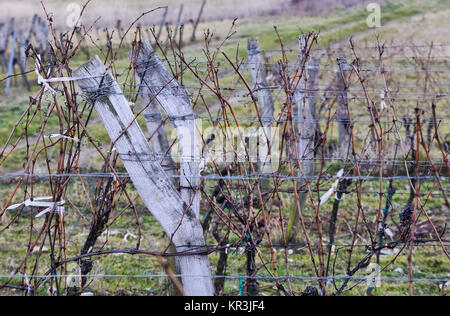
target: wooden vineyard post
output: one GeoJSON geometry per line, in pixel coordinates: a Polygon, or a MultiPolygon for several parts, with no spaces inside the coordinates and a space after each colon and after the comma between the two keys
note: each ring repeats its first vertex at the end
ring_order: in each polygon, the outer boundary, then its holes
{"type": "Polygon", "coordinates": [[[40,25],[43,41],[42,55],[46,57],[46,60],[48,56],[47,55],[49,52],[49,29],[47,24],[45,20],[42,20],[41,27],[40,25]]]}
{"type": "Polygon", "coordinates": [[[8,94],[10,89],[11,82],[11,78],[13,74],[14,62],[16,48],[17,32],[15,31],[13,31],[12,40],[11,50],[9,62],[8,67],[8,77],[6,83],[5,94],[8,94]]]}
{"type": "Polygon", "coordinates": [[[34,33],[37,31],[35,31],[36,27],[36,24],[38,20],[38,16],[36,13],[33,17],[32,22],[28,35],[27,40],[27,44],[30,44],[34,33]]]}
{"type": "Polygon", "coordinates": [[[181,24],[182,16],[184,8],[184,4],[181,4],[180,7],[178,16],[177,20],[176,25],[173,36],[173,41],[176,42],[177,42],[177,37],[179,29],[181,24]]]}
{"type": "Polygon", "coordinates": [[[26,46],[27,48],[26,39],[24,33],[21,29],[19,32],[19,56],[18,61],[17,63],[19,67],[22,74],[23,82],[28,91],[30,91],[30,85],[27,79],[26,70],[26,46]]]}
{"type": "Polygon", "coordinates": [[[123,32],[122,21],[119,19],[118,18],[116,25],[116,27],[118,34],[120,40],[122,37],[122,30],[123,32]]]}
{"type": "MultiPolygon", "coordinates": [[[[297,189],[305,191],[308,178],[314,174],[315,167],[314,158],[314,142],[316,127],[314,117],[308,95],[307,86],[308,86],[307,71],[309,64],[309,57],[307,53],[307,46],[308,44],[306,35],[301,35],[299,39],[299,57],[300,65],[305,65],[305,69],[301,71],[302,76],[293,97],[293,117],[296,136],[295,137],[296,147],[298,155],[293,148],[295,161],[300,163],[301,169],[298,174],[297,189]]],[[[288,225],[287,232],[288,238],[292,239],[295,235],[299,222],[299,217],[298,210],[294,208],[291,212],[288,225]]],[[[299,192],[300,206],[302,211],[304,210],[307,194],[306,192],[299,192]]]]}
{"type": "MultiPolygon", "coordinates": [[[[188,253],[192,250],[190,246],[195,246],[196,250],[206,248],[203,231],[197,215],[191,206],[182,197],[170,180],[167,174],[162,168],[155,154],[151,149],[131,110],[130,106],[112,75],[106,72],[106,68],[96,55],[90,61],[74,72],[74,76],[84,78],[78,81],[80,88],[94,106],[118,152],[129,175],[136,189],[146,206],[159,222],[168,236],[172,236],[172,241],[177,251],[188,253]]],[[[180,266],[184,290],[188,295],[209,296],[214,294],[209,260],[206,254],[184,255],[179,257],[180,266]]]]}
{"type": "Polygon", "coordinates": [[[258,168],[261,173],[270,173],[272,172],[270,156],[271,152],[270,148],[271,144],[272,127],[274,112],[274,102],[267,82],[266,75],[260,52],[259,43],[257,39],[250,39],[248,42],[248,63],[256,93],[263,125],[262,127],[264,131],[259,135],[258,158],[258,168]]]}
{"type": "Polygon", "coordinates": [[[207,0],[203,0],[198,16],[195,22],[194,23],[193,28],[193,32],[191,38],[191,42],[194,42],[196,39],[196,33],[198,26],[199,23],[203,13],[207,0]]]}
{"type": "MultiPolygon", "coordinates": [[[[139,96],[141,99],[141,104],[144,108],[144,115],[146,122],[148,133],[153,151],[157,154],[161,155],[160,161],[161,161],[165,170],[170,174],[176,174],[175,164],[170,153],[170,146],[163,121],[161,113],[160,105],[154,92],[148,88],[144,81],[145,79],[146,71],[142,70],[137,73],[136,76],[141,83],[139,87],[139,96]]],[[[134,65],[139,62],[137,55],[139,53],[145,54],[145,52],[135,51],[137,52],[130,51],[130,57],[134,65]]]]}
{"type": "MultiPolygon", "coordinates": [[[[316,122],[315,141],[316,145],[320,136],[320,121],[317,116],[317,101],[318,99],[319,81],[320,65],[321,55],[312,55],[310,65],[308,68],[308,81],[307,85],[308,89],[308,99],[313,116],[313,117],[316,122]]],[[[317,155],[317,149],[315,154],[317,155]]]]}
{"type": "Polygon", "coordinates": [[[347,78],[346,74],[348,71],[347,59],[345,55],[342,55],[337,58],[338,69],[337,74],[337,95],[338,107],[337,111],[338,125],[339,136],[338,149],[338,158],[343,158],[347,159],[351,151],[351,139],[350,120],[348,112],[348,99],[347,92],[348,88],[347,83],[347,78]]]}
{"type": "Polygon", "coordinates": [[[141,79],[141,87],[149,96],[154,98],[167,115],[175,127],[179,144],[180,168],[180,179],[181,195],[186,203],[192,203],[192,207],[197,217],[199,216],[200,200],[200,195],[194,191],[199,185],[200,168],[199,147],[198,137],[195,122],[195,117],[186,88],[180,85],[165,67],[162,62],[148,42],[144,42],[137,49],[134,55],[137,73],[141,79]]]}
{"type": "Polygon", "coordinates": [[[48,42],[48,30],[46,25],[44,21],[39,17],[38,18],[36,28],[36,39],[37,43],[38,51],[41,56],[41,60],[46,60],[47,44],[48,46],[47,40],[48,42]]]}
{"type": "Polygon", "coordinates": [[[2,23],[0,23],[0,60],[2,67],[3,72],[7,72],[6,52],[6,32],[5,25],[2,23]]]}
{"type": "MultiPolygon", "coordinates": [[[[191,106],[187,90],[178,83],[164,66],[154,51],[150,43],[144,42],[129,53],[132,63],[136,68],[136,75],[140,83],[139,92],[143,106],[147,107],[144,114],[154,150],[164,158],[163,163],[167,167],[167,172],[172,175],[176,174],[175,164],[169,152],[170,147],[165,130],[162,124],[161,109],[164,111],[175,127],[180,148],[179,153],[180,161],[180,192],[185,202],[189,204],[199,218],[200,206],[200,195],[196,190],[200,183],[199,178],[200,172],[198,147],[194,113],[191,106]]],[[[180,269],[180,263],[176,260],[171,264],[177,273],[180,269]]]]}
{"type": "Polygon", "coordinates": [[[166,7],[164,12],[163,17],[161,21],[157,36],[156,41],[157,42],[159,42],[161,34],[165,24],[168,13],[168,7],[166,7]]]}
{"type": "Polygon", "coordinates": [[[9,37],[13,35],[15,22],[15,18],[11,18],[9,24],[6,35],[5,46],[6,51],[8,48],[9,41],[9,37]]]}

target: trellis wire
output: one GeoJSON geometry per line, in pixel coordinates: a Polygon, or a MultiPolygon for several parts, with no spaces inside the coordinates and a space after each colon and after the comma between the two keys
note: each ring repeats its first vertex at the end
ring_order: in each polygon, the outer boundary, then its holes
{"type": "MultiPolygon", "coordinates": [[[[165,274],[143,274],[139,275],[111,274],[84,275],[78,274],[69,274],[65,275],[52,274],[48,275],[0,275],[0,278],[33,279],[71,278],[75,277],[76,278],[86,277],[95,278],[154,278],[180,277],[203,278],[211,278],[211,276],[203,275],[185,275],[175,274],[171,275],[165,274]]],[[[289,280],[312,281],[319,281],[348,280],[363,281],[372,280],[374,277],[366,277],[344,276],[345,275],[338,276],[320,277],[298,276],[287,275],[285,276],[269,276],[257,275],[253,276],[237,275],[212,275],[213,280],[218,278],[236,280],[240,278],[243,279],[254,279],[275,281],[276,280],[289,280]]],[[[450,282],[450,279],[446,278],[415,278],[411,279],[407,278],[385,277],[381,277],[377,280],[391,282],[412,282],[419,283],[423,282],[442,283],[450,282]]]]}
{"type": "MultiPolygon", "coordinates": [[[[0,178],[12,179],[21,177],[38,178],[68,178],[72,177],[93,178],[130,178],[130,173],[84,173],[76,174],[72,173],[64,174],[30,174],[20,173],[16,174],[0,175],[0,178]]],[[[435,179],[446,180],[450,180],[450,177],[442,176],[388,176],[384,177],[376,176],[346,176],[340,177],[323,175],[321,176],[302,176],[306,179],[311,180],[323,179],[321,180],[339,179],[375,181],[380,180],[431,180],[435,179]]],[[[192,176],[192,178],[198,178],[206,180],[247,180],[270,179],[295,180],[299,178],[295,176],[275,174],[262,174],[254,174],[234,176],[207,175],[205,176],[192,176]]],[[[141,177],[158,179],[162,175],[154,174],[150,175],[141,175],[141,177]]],[[[179,175],[169,175],[168,173],[167,177],[172,178],[183,178],[179,175]]]]}

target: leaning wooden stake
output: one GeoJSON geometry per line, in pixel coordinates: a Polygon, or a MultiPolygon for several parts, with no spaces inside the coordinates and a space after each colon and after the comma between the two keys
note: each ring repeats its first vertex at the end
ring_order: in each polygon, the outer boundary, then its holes
{"type": "Polygon", "coordinates": [[[4,24],[2,23],[0,23],[0,59],[2,67],[3,72],[7,72],[6,52],[6,29],[4,24]]]}
{"type": "Polygon", "coordinates": [[[30,44],[32,40],[33,33],[36,33],[36,24],[38,20],[38,16],[36,13],[33,17],[32,22],[28,35],[27,40],[27,44],[30,44]]]}
{"type": "Polygon", "coordinates": [[[39,17],[38,16],[38,21],[36,27],[36,39],[37,43],[38,51],[41,56],[41,60],[46,60],[47,44],[48,46],[47,40],[48,42],[48,30],[46,25],[44,21],[39,17]]]}
{"type": "Polygon", "coordinates": [[[191,40],[192,42],[196,40],[196,34],[197,28],[204,10],[207,0],[203,0],[198,16],[195,22],[194,21],[193,30],[193,34],[192,32],[191,40]]]}
{"type": "MultiPolygon", "coordinates": [[[[132,112],[129,105],[117,83],[111,75],[106,73],[106,68],[97,55],[75,72],[73,76],[87,78],[77,81],[83,92],[93,104],[117,150],[138,192],[145,204],[162,226],[167,235],[172,237],[172,241],[178,252],[187,252],[192,251],[191,246],[198,246],[205,245],[205,241],[202,228],[195,212],[183,198],[173,185],[166,173],[160,165],[149,145],[132,112]]],[[[184,289],[187,295],[195,295],[206,296],[214,294],[209,261],[207,255],[188,255],[179,257],[184,289]]]]}
{"type": "MultiPolygon", "coordinates": [[[[319,81],[320,65],[321,55],[317,54],[311,57],[310,67],[308,67],[308,81],[307,85],[308,89],[308,100],[310,103],[310,107],[314,118],[316,123],[315,122],[316,127],[315,134],[315,143],[317,143],[320,137],[320,121],[317,116],[317,105],[319,85],[319,81]]],[[[315,154],[317,156],[317,148],[315,154]]]]}
{"type": "Polygon", "coordinates": [[[163,17],[161,21],[157,36],[156,41],[157,42],[159,42],[161,34],[165,24],[168,13],[168,7],[166,7],[164,13],[163,17]]]}
{"type": "Polygon", "coordinates": [[[16,18],[11,18],[9,24],[6,35],[5,47],[6,49],[8,48],[9,40],[9,36],[12,36],[14,31],[15,19],[16,18]]]}
{"type": "Polygon", "coordinates": [[[138,58],[134,62],[136,66],[136,71],[141,80],[141,88],[148,93],[149,98],[154,98],[167,115],[175,127],[179,144],[180,180],[181,194],[186,203],[192,203],[192,207],[197,217],[199,216],[200,200],[200,194],[196,192],[199,185],[200,165],[198,133],[195,124],[195,117],[186,88],[182,86],[164,66],[162,62],[151,46],[147,41],[138,46],[135,55],[138,58]]]}
{"type": "Polygon", "coordinates": [[[270,153],[272,127],[274,112],[274,102],[267,81],[265,71],[260,52],[259,43],[257,39],[248,39],[248,63],[259,104],[261,118],[263,125],[264,133],[261,133],[260,138],[260,142],[258,150],[258,167],[260,172],[265,173],[272,173],[271,164],[271,160],[269,159],[270,153]]]}
{"type": "Polygon", "coordinates": [[[11,50],[9,62],[8,67],[8,77],[6,83],[5,94],[8,94],[10,89],[12,75],[13,75],[14,62],[15,56],[16,46],[17,32],[15,31],[13,31],[12,40],[11,50]]]}
{"type": "Polygon", "coordinates": [[[123,30],[122,25],[122,21],[119,19],[118,18],[116,25],[116,27],[118,34],[120,40],[122,37],[122,32],[123,30]]]}
{"type": "Polygon", "coordinates": [[[338,67],[337,88],[337,98],[338,104],[337,115],[338,119],[339,141],[338,158],[348,158],[351,153],[351,134],[350,121],[348,109],[348,99],[347,92],[348,88],[347,81],[347,76],[348,70],[347,59],[345,55],[342,55],[337,58],[338,67]]]}
{"type": "Polygon", "coordinates": [[[184,8],[184,4],[181,4],[180,7],[178,16],[177,20],[176,25],[173,36],[173,41],[175,42],[177,41],[177,37],[179,29],[181,24],[182,16],[184,8]]]}
{"type": "Polygon", "coordinates": [[[320,60],[321,56],[320,55],[316,55],[311,57],[311,61],[309,66],[308,69],[308,97],[313,115],[315,119],[316,114],[316,112],[318,93],[318,89],[320,66],[320,60]]]}
{"type": "Polygon", "coordinates": [[[41,27],[41,31],[43,35],[44,42],[43,51],[44,56],[48,57],[49,49],[49,28],[45,20],[43,20],[41,27]]]}
{"type": "MultiPolygon", "coordinates": [[[[139,96],[141,100],[141,104],[144,108],[144,115],[148,131],[148,135],[150,139],[153,151],[157,154],[161,156],[160,160],[166,172],[172,175],[176,174],[175,169],[175,163],[172,158],[170,151],[170,146],[163,120],[161,113],[161,108],[154,90],[149,89],[145,80],[146,70],[139,66],[139,72],[136,73],[136,77],[141,84],[139,86],[139,96]]],[[[140,45],[135,51],[131,51],[129,54],[133,64],[141,65],[145,68],[146,67],[140,63],[145,62],[145,54],[149,53],[148,51],[142,50],[143,45],[140,45]],[[141,53],[141,60],[139,63],[138,56],[141,53]]],[[[145,43],[144,47],[148,47],[145,43]]]]}
{"type": "MultiPolygon", "coordinates": [[[[302,73],[302,77],[293,97],[293,116],[296,135],[296,148],[298,152],[298,157],[294,147],[293,149],[297,162],[299,159],[301,168],[298,175],[298,183],[297,188],[302,190],[306,189],[307,178],[313,175],[315,170],[314,155],[314,140],[316,127],[314,117],[308,95],[307,73],[306,68],[302,73]]],[[[288,238],[291,239],[295,236],[299,222],[299,214],[297,208],[291,211],[287,230],[288,238]]],[[[307,68],[309,64],[309,60],[304,59],[308,58],[307,51],[308,44],[306,35],[301,35],[299,39],[299,59],[301,64],[307,68]]],[[[307,194],[308,193],[302,192],[299,195],[301,209],[304,210],[307,194]]]]}
{"type": "Polygon", "coordinates": [[[19,58],[17,59],[17,63],[20,69],[22,76],[23,82],[28,91],[30,91],[30,85],[27,79],[26,68],[26,46],[27,48],[26,39],[24,33],[21,29],[19,32],[19,58]]]}

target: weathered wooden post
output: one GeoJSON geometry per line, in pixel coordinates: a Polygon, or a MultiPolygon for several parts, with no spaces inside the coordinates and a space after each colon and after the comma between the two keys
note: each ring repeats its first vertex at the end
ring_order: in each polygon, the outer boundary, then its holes
{"type": "Polygon", "coordinates": [[[338,149],[338,158],[342,158],[347,159],[351,151],[351,139],[350,120],[348,110],[348,95],[347,74],[348,70],[347,59],[345,55],[340,55],[337,59],[338,68],[337,71],[337,95],[338,107],[337,111],[338,127],[339,134],[338,149]]]}
{"type": "MultiPolygon", "coordinates": [[[[308,70],[308,84],[307,82],[308,90],[308,98],[313,116],[316,122],[315,139],[316,145],[320,135],[320,122],[317,116],[317,105],[319,81],[320,65],[321,55],[316,54],[311,57],[310,67],[309,65],[308,70]]],[[[317,150],[316,153],[317,155],[317,150]]]]}
{"type": "MultiPolygon", "coordinates": [[[[136,47],[135,51],[130,51],[130,57],[136,68],[136,74],[140,83],[139,90],[145,107],[151,102],[150,107],[146,109],[145,115],[148,128],[153,133],[157,132],[158,140],[152,143],[159,151],[155,152],[166,156],[163,163],[169,167],[168,173],[176,174],[175,164],[168,152],[170,147],[165,130],[161,128],[162,120],[160,109],[164,110],[176,129],[179,143],[180,169],[180,192],[186,203],[191,204],[194,211],[199,217],[200,203],[200,195],[196,190],[199,184],[199,178],[200,174],[197,135],[195,124],[195,117],[190,102],[187,90],[178,83],[164,66],[149,43],[145,42],[136,47]]],[[[180,271],[180,263],[177,258],[172,264],[175,271],[180,271]]]]}
{"type": "Polygon", "coordinates": [[[252,78],[258,100],[262,123],[263,133],[260,133],[259,137],[258,156],[258,168],[261,173],[272,173],[270,156],[271,152],[271,145],[272,127],[274,112],[274,102],[267,82],[265,68],[261,56],[258,39],[248,39],[248,63],[252,78]]]}
{"type": "Polygon", "coordinates": [[[41,29],[41,31],[43,35],[43,54],[47,59],[48,55],[47,57],[49,50],[49,28],[45,20],[42,20],[41,29]]]}
{"type": "MultiPolygon", "coordinates": [[[[7,62],[7,54],[9,42],[9,37],[13,35],[13,32],[15,20],[14,18],[11,18],[9,22],[8,29],[4,24],[0,24],[0,56],[3,72],[8,72],[9,74],[9,68],[7,62]]],[[[11,56],[14,58],[14,55],[11,56]]],[[[7,89],[9,89],[8,86],[7,89]]]]}
{"type": "Polygon", "coordinates": [[[14,28],[15,22],[15,18],[11,18],[9,24],[6,35],[5,46],[6,49],[8,49],[9,39],[9,37],[13,35],[14,28]]]}
{"type": "Polygon", "coordinates": [[[168,52],[167,51],[170,45],[170,42],[172,38],[173,32],[170,27],[170,25],[167,21],[165,25],[167,36],[166,40],[165,38],[164,49],[163,47],[164,52],[168,52]]]}
{"type": "Polygon", "coordinates": [[[20,30],[19,33],[19,56],[17,60],[17,63],[20,69],[22,76],[23,82],[28,91],[30,90],[30,86],[28,80],[27,81],[26,68],[26,49],[27,45],[25,36],[23,30],[20,30]]]}
{"type": "MultiPolygon", "coordinates": [[[[308,75],[307,68],[309,64],[308,47],[307,35],[301,35],[299,39],[299,57],[300,65],[304,65],[305,69],[301,71],[302,75],[293,97],[293,115],[295,131],[295,136],[296,148],[293,147],[295,161],[300,163],[301,170],[299,171],[297,185],[297,189],[305,190],[305,187],[308,181],[307,178],[313,175],[315,167],[314,158],[314,152],[315,122],[314,117],[308,95],[307,86],[308,88],[308,75]],[[295,152],[297,148],[298,153],[295,152]]],[[[299,222],[299,217],[298,210],[294,208],[291,212],[287,230],[288,239],[292,239],[295,235],[299,222]]],[[[299,195],[301,211],[303,211],[308,193],[300,191],[299,195]]]]}
{"type": "Polygon", "coordinates": [[[148,93],[150,98],[154,98],[167,115],[175,127],[179,143],[180,169],[180,179],[181,195],[186,203],[192,203],[192,208],[197,216],[199,215],[200,201],[200,195],[194,191],[199,185],[200,168],[199,145],[197,131],[195,124],[195,117],[186,88],[181,85],[164,66],[162,62],[148,42],[145,42],[137,48],[137,54],[135,54],[137,68],[136,71],[141,79],[141,87],[148,93]]]}
{"type": "Polygon", "coordinates": [[[193,32],[191,38],[191,42],[194,42],[196,39],[196,34],[197,28],[198,26],[202,15],[205,7],[206,5],[207,0],[203,0],[198,16],[195,22],[194,23],[193,28],[193,32]]]}
{"type": "Polygon", "coordinates": [[[0,23],[0,58],[3,72],[6,73],[7,71],[6,52],[6,32],[5,25],[2,23],[0,23]]]}
{"type": "MultiPolygon", "coordinates": [[[[254,86],[254,90],[258,100],[258,106],[261,117],[262,129],[258,133],[259,142],[257,147],[258,155],[258,169],[260,173],[272,173],[271,147],[272,145],[272,128],[274,112],[274,103],[271,91],[268,84],[264,65],[259,46],[259,41],[256,39],[249,39],[247,44],[248,56],[248,65],[254,86]]],[[[250,234],[247,232],[246,249],[246,271],[249,278],[246,285],[247,295],[252,296],[258,295],[259,291],[259,285],[256,279],[252,278],[256,270],[256,265],[255,261],[256,253],[256,249],[254,245],[251,241],[250,234]]],[[[261,188],[265,191],[270,189],[270,180],[266,179],[261,179],[260,184],[261,188]]]]}
{"type": "Polygon", "coordinates": [[[14,62],[16,47],[17,32],[15,31],[13,31],[12,40],[11,50],[9,62],[8,67],[8,77],[6,83],[5,94],[8,94],[10,89],[12,74],[13,74],[14,62]]]}
{"type": "Polygon", "coordinates": [[[31,26],[28,34],[27,41],[27,45],[30,44],[32,39],[33,33],[35,33],[36,24],[38,20],[38,16],[36,13],[33,17],[31,26]]]}
{"type": "MultiPolygon", "coordinates": [[[[154,92],[154,90],[149,89],[147,85],[144,81],[145,80],[146,70],[141,68],[146,66],[138,63],[139,66],[137,74],[138,80],[141,84],[139,86],[139,94],[141,101],[141,105],[145,108],[144,115],[148,131],[148,135],[150,139],[153,151],[157,154],[160,154],[163,167],[170,174],[176,174],[176,165],[172,158],[170,151],[170,146],[162,118],[160,105],[154,92]]],[[[131,51],[130,54],[133,64],[140,62],[142,63],[145,62],[145,54],[149,54],[149,51],[141,46],[138,47],[136,52],[131,51]],[[139,60],[138,55],[142,56],[140,61],[139,60]]]]}
{"type": "Polygon", "coordinates": [[[119,19],[118,19],[116,24],[116,28],[118,33],[119,38],[122,38],[122,32],[123,30],[122,25],[122,21],[119,19]]]}
{"type": "Polygon", "coordinates": [[[178,30],[181,24],[181,21],[184,8],[184,4],[181,4],[180,7],[177,20],[175,29],[173,37],[173,41],[176,42],[178,33],[178,30]]]}
{"type": "Polygon", "coordinates": [[[169,11],[168,7],[166,7],[164,13],[163,17],[161,21],[157,36],[156,41],[157,43],[160,39],[160,37],[162,33],[162,31],[165,25],[166,20],[168,13],[168,9],[169,11]]]}
{"type": "Polygon", "coordinates": [[[45,43],[46,39],[45,38],[45,33],[43,28],[43,24],[45,24],[39,16],[38,18],[36,28],[36,40],[37,44],[38,52],[41,56],[41,60],[45,60],[45,56],[46,58],[44,51],[45,47],[45,43]]]}
{"type": "MultiPolygon", "coordinates": [[[[175,188],[150,147],[131,110],[129,105],[117,83],[110,73],[106,73],[106,68],[96,55],[90,61],[74,72],[74,76],[87,79],[78,80],[78,83],[83,92],[93,104],[117,150],[130,177],[145,204],[162,226],[167,235],[172,237],[172,241],[177,251],[189,253],[193,249],[189,246],[200,246],[205,245],[205,241],[202,228],[195,210],[185,200],[175,188]]],[[[188,295],[208,296],[214,294],[208,255],[181,255],[179,259],[184,289],[188,295]]],[[[167,102],[173,102],[173,98],[167,102]]]]}

